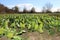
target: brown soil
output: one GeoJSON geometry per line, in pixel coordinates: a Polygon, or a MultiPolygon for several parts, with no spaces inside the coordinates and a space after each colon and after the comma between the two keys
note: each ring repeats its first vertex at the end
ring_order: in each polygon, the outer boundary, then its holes
{"type": "MultiPolygon", "coordinates": [[[[50,35],[46,34],[48,33],[45,33],[41,34],[43,33],[33,32],[28,32],[26,33],[25,33],[21,35],[24,39],[25,40],[60,40],[60,36],[58,35],[52,35],[54,36],[50,35]]],[[[0,40],[11,40],[9,39],[8,38],[4,36],[5,37],[0,38],[0,40]]]]}
{"type": "Polygon", "coordinates": [[[24,40],[60,40],[60,36],[56,35],[51,36],[53,35],[49,35],[46,33],[42,34],[37,32],[29,32],[22,35],[22,37],[26,39],[24,40]]]}
{"type": "Polygon", "coordinates": [[[11,40],[9,39],[8,38],[4,36],[0,38],[0,40],[11,40]]]}

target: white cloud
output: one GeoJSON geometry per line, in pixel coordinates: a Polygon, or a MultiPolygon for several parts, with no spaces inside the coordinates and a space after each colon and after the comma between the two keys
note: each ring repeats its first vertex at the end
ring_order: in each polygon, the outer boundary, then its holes
{"type": "Polygon", "coordinates": [[[22,4],[18,4],[15,6],[22,7],[24,6],[25,7],[33,7],[33,5],[31,4],[26,3],[22,4]]]}
{"type": "Polygon", "coordinates": [[[60,8],[56,7],[58,8],[52,8],[51,11],[53,12],[59,10],[60,8]]]}
{"type": "Polygon", "coordinates": [[[24,8],[24,7],[28,10],[30,10],[33,6],[33,4],[25,3],[23,4],[17,4],[16,7],[17,5],[20,9],[21,12],[24,8]]]}
{"type": "Polygon", "coordinates": [[[40,8],[33,5],[34,4],[29,4],[26,3],[22,4],[15,5],[21,8],[25,8],[24,7],[28,10],[32,10],[31,9],[33,6],[37,12],[40,12],[42,10],[40,8]]]}
{"type": "Polygon", "coordinates": [[[29,10],[33,7],[33,5],[28,3],[23,3],[25,4],[21,4],[15,5],[22,9],[25,7],[28,11],[29,10]]]}
{"type": "Polygon", "coordinates": [[[11,8],[15,6],[16,5],[6,5],[7,7],[11,9],[11,8]]]}
{"type": "MultiPolygon", "coordinates": [[[[22,4],[12,5],[6,6],[10,8],[11,8],[15,6],[18,6],[20,10],[23,10],[24,6],[27,10],[30,10],[33,6],[37,12],[39,12],[43,9],[41,8],[40,8],[32,4],[28,3],[24,3],[22,4]]],[[[51,9],[52,12],[57,11],[58,8],[59,10],[59,7],[55,8],[57,7],[51,9]]]]}
{"type": "Polygon", "coordinates": [[[41,10],[41,8],[34,6],[32,7],[34,7],[36,12],[40,12],[41,10]]]}
{"type": "Polygon", "coordinates": [[[20,10],[21,11],[22,11],[24,7],[28,10],[32,10],[31,9],[33,6],[37,12],[40,12],[40,8],[37,7],[32,4],[28,3],[26,3],[22,4],[12,5],[6,6],[10,8],[11,8],[15,6],[18,6],[20,10]]]}
{"type": "Polygon", "coordinates": [[[21,11],[22,11],[24,7],[28,10],[31,10],[32,7],[34,7],[36,11],[36,12],[40,12],[41,10],[42,9],[38,7],[33,5],[34,4],[27,3],[23,3],[23,4],[11,5],[7,5],[8,8],[13,8],[11,7],[18,6],[20,10],[21,11]]]}

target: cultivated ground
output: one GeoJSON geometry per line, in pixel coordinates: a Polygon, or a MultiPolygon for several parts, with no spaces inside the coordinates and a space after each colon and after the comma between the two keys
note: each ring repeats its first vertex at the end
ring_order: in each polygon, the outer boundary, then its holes
{"type": "MultiPolygon", "coordinates": [[[[49,35],[47,32],[41,33],[35,31],[33,32],[27,32],[22,34],[21,36],[23,39],[24,40],[60,40],[60,33],[55,34],[53,35],[49,35]]],[[[8,38],[4,36],[0,38],[0,40],[11,40],[9,39],[8,38]]],[[[53,14],[55,16],[60,16],[60,14],[53,14]]],[[[0,15],[1,17],[2,15],[3,14],[0,15]]],[[[52,15],[52,14],[48,14],[51,15],[52,15]]],[[[6,15],[5,13],[4,15],[6,15]]],[[[18,13],[17,15],[19,15],[18,13]]],[[[11,15],[11,14],[10,13],[10,15],[11,15]]],[[[15,15],[16,15],[16,14],[15,13],[15,15]]]]}

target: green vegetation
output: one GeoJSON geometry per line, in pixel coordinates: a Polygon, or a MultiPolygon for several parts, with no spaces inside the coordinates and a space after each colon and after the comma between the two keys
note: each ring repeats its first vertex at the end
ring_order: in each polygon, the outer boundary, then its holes
{"type": "Polygon", "coordinates": [[[13,40],[23,40],[23,38],[19,35],[23,35],[21,34],[28,32],[32,32],[36,31],[40,33],[47,32],[49,32],[47,33],[52,35],[56,33],[60,32],[60,17],[58,16],[51,15],[47,14],[2,14],[4,15],[0,14],[0,37],[5,36],[10,39],[13,40]]]}

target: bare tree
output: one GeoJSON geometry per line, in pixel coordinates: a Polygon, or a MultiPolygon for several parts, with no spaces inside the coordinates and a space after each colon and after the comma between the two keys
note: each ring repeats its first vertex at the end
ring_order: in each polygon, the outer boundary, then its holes
{"type": "Polygon", "coordinates": [[[2,4],[0,4],[0,12],[3,13],[5,12],[5,6],[2,4]]]}
{"type": "Polygon", "coordinates": [[[51,9],[53,5],[51,3],[47,3],[47,5],[46,3],[42,10],[42,12],[49,12],[47,13],[51,12],[51,9]]]}
{"type": "Polygon", "coordinates": [[[46,10],[44,6],[42,10],[43,13],[47,11],[46,10]]]}
{"type": "Polygon", "coordinates": [[[28,12],[26,8],[27,7],[24,7],[23,12],[23,13],[27,13],[28,12]]]}
{"type": "Polygon", "coordinates": [[[17,13],[19,12],[19,8],[16,6],[12,8],[16,14],[17,13]]]}
{"type": "Polygon", "coordinates": [[[32,7],[31,12],[32,13],[36,12],[34,7],[32,7]]]}

